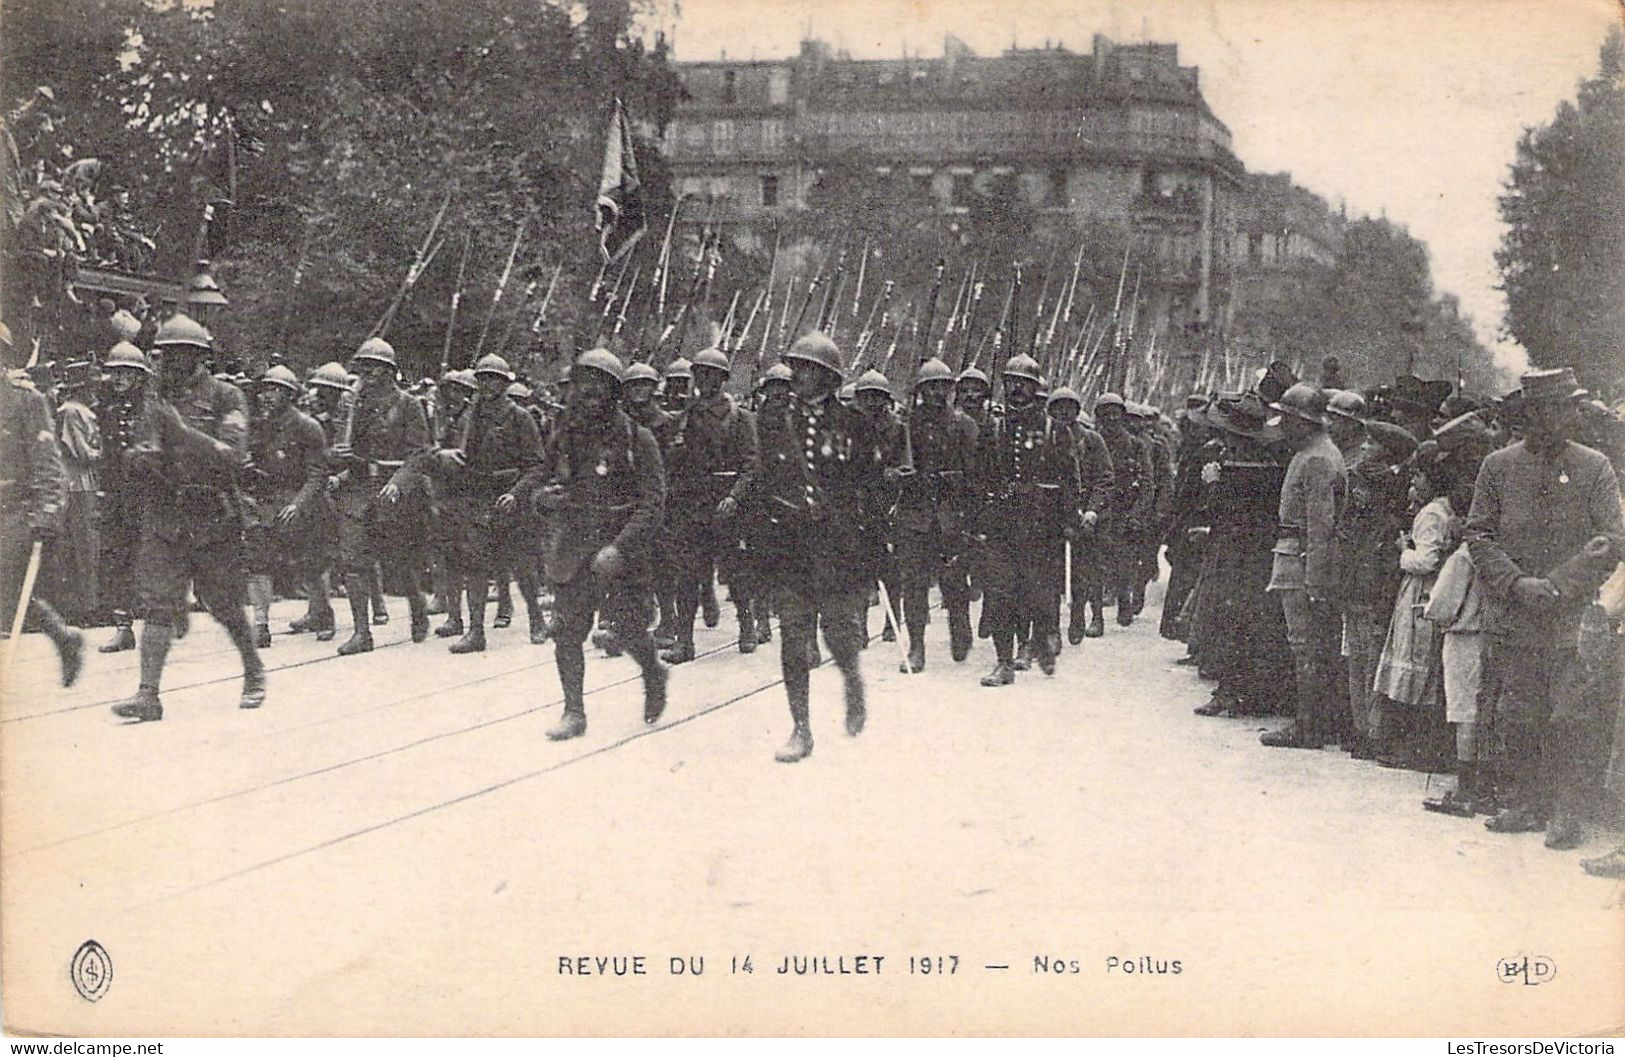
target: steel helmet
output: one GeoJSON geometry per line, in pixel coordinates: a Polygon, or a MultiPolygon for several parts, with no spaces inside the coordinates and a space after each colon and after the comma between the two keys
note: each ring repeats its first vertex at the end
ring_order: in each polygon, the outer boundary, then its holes
{"type": "Polygon", "coordinates": [[[483,374],[491,374],[500,376],[510,381],[514,380],[515,376],[506,360],[495,353],[483,355],[473,368],[473,373],[476,377],[483,374]]]}
{"type": "Polygon", "coordinates": [[[1129,401],[1125,403],[1125,411],[1127,415],[1137,418],[1144,419],[1149,419],[1155,417],[1149,405],[1142,403],[1129,401]]]}
{"type": "Polygon", "coordinates": [[[1101,394],[1095,401],[1094,408],[1097,413],[1104,407],[1115,407],[1126,410],[1126,402],[1122,396],[1114,392],[1107,392],[1101,394]]]}
{"type": "Polygon", "coordinates": [[[932,357],[920,363],[915,376],[915,384],[919,385],[928,382],[953,381],[953,375],[950,368],[940,358],[932,357]]]}
{"type": "Polygon", "coordinates": [[[133,314],[126,309],[120,308],[110,316],[109,323],[121,341],[132,343],[141,330],[141,323],[133,314]]]}
{"type": "Polygon", "coordinates": [[[608,350],[603,348],[594,348],[583,353],[575,360],[573,372],[585,369],[591,369],[607,374],[618,386],[624,379],[626,371],[620,359],[608,350]]]}
{"type": "Polygon", "coordinates": [[[397,365],[396,352],[388,342],[378,337],[372,337],[363,342],[351,358],[351,362],[365,360],[387,364],[392,367],[397,365]]]}
{"type": "Polygon", "coordinates": [[[847,382],[840,386],[837,392],[837,399],[843,403],[850,403],[853,399],[855,395],[855,384],[851,382],[847,382]]]}
{"type": "Polygon", "coordinates": [[[186,315],[178,313],[160,325],[154,343],[157,347],[190,347],[206,351],[212,350],[212,336],[207,329],[186,315]]]}
{"type": "Polygon", "coordinates": [[[443,376],[440,382],[440,386],[457,385],[472,391],[478,388],[477,382],[473,371],[465,369],[450,370],[443,376]]]}
{"type": "Polygon", "coordinates": [[[1036,383],[1041,382],[1041,370],[1037,362],[1029,356],[1021,353],[1008,360],[1002,373],[1006,377],[1016,377],[1025,378],[1036,383]]]}
{"type": "Polygon", "coordinates": [[[964,369],[957,379],[957,384],[962,387],[971,384],[978,385],[985,389],[991,389],[991,384],[986,374],[977,367],[972,366],[964,369]]]}
{"type": "Polygon", "coordinates": [[[841,374],[843,369],[840,352],[834,341],[826,334],[820,331],[812,331],[798,338],[783,355],[784,360],[800,360],[816,364],[837,374],[841,374]]]}
{"type": "Polygon", "coordinates": [[[314,371],[309,380],[310,385],[339,389],[347,389],[351,387],[350,377],[342,365],[336,362],[330,362],[320,366],[314,371]]]}
{"type": "Polygon", "coordinates": [[[853,388],[854,393],[865,391],[881,391],[891,398],[892,390],[889,381],[878,369],[871,368],[859,376],[855,381],[853,388]]]}
{"type": "Polygon", "coordinates": [[[1325,425],[1328,401],[1325,393],[1317,387],[1306,383],[1298,383],[1289,387],[1278,400],[1269,405],[1270,409],[1319,425],[1325,425]]]}
{"type": "Polygon", "coordinates": [[[1327,412],[1348,420],[1364,422],[1368,414],[1367,404],[1363,395],[1354,390],[1332,390],[1327,393],[1327,412]]]}
{"type": "Polygon", "coordinates": [[[135,345],[127,341],[121,341],[111,347],[103,364],[104,369],[124,368],[141,370],[150,375],[152,371],[144,353],[135,345]]]}
{"type": "Polygon", "coordinates": [[[660,380],[660,374],[649,363],[642,361],[637,361],[628,366],[622,383],[629,383],[637,381],[648,381],[658,384],[660,380]]]}
{"type": "Polygon", "coordinates": [[[792,373],[789,367],[781,362],[773,364],[764,372],[759,381],[759,387],[774,382],[790,383],[792,379],[792,373]]]}
{"type": "Polygon", "coordinates": [[[521,382],[515,381],[504,390],[506,396],[517,401],[529,400],[533,394],[530,387],[521,382]]]}
{"type": "Polygon", "coordinates": [[[1066,386],[1060,386],[1050,393],[1046,401],[1046,408],[1051,407],[1059,402],[1070,401],[1077,405],[1081,415],[1082,407],[1082,400],[1074,390],[1066,386]]]}
{"type": "Polygon", "coordinates": [[[703,367],[721,371],[726,374],[730,371],[730,364],[727,355],[715,348],[707,348],[697,353],[693,360],[692,369],[703,367]]]}
{"type": "Polygon", "coordinates": [[[680,356],[668,363],[663,376],[667,379],[692,379],[693,375],[691,362],[686,358],[680,356]]]}
{"type": "Polygon", "coordinates": [[[297,395],[303,391],[296,375],[285,366],[278,365],[271,367],[264,372],[257,381],[258,386],[273,385],[280,386],[297,395]]]}

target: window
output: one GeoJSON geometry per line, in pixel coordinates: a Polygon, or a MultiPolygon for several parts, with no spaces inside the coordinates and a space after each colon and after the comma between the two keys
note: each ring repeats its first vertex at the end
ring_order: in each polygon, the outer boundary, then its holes
{"type": "Polygon", "coordinates": [[[1257,263],[1261,261],[1263,256],[1263,238],[1261,234],[1257,233],[1249,233],[1248,238],[1248,254],[1249,258],[1252,262],[1257,263]]]}
{"type": "Polygon", "coordinates": [[[729,70],[724,72],[723,93],[725,103],[733,104],[738,102],[737,71],[729,70]]]}
{"type": "Polygon", "coordinates": [[[712,133],[712,146],[714,151],[720,154],[731,153],[734,148],[734,123],[729,120],[718,120],[713,122],[712,133]]]}
{"type": "Polygon", "coordinates": [[[788,100],[789,77],[788,71],[783,69],[775,69],[770,73],[769,90],[769,100],[771,105],[784,105],[788,100]]]}
{"type": "Polygon", "coordinates": [[[762,174],[760,180],[761,206],[769,208],[776,207],[779,203],[779,177],[775,174],[762,174]]]}
{"type": "Polygon", "coordinates": [[[783,149],[784,141],[784,126],[782,120],[764,120],[760,126],[761,148],[766,153],[776,153],[783,149]]]}

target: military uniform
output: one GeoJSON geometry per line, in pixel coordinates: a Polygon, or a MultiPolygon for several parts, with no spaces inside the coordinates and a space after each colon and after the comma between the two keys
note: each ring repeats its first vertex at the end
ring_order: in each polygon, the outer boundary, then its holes
{"type": "Polygon", "coordinates": [[[50,595],[73,622],[86,622],[98,612],[99,576],[98,472],[101,460],[101,440],[97,416],[80,397],[79,387],[88,381],[89,363],[65,365],[64,388],[68,387],[67,372],[75,372],[73,388],[68,388],[56,415],[56,427],[67,487],[67,501],[63,532],[53,558],[50,595]]]}
{"type": "MultiPolygon", "coordinates": [[[[0,623],[8,632],[13,622],[34,541],[52,541],[63,528],[67,497],[66,479],[52,425],[49,405],[26,378],[10,377],[0,381],[0,623]]],[[[63,685],[71,685],[77,677],[81,663],[82,639],[39,594],[37,586],[28,611],[57,647],[61,661],[63,685]]]]}
{"type": "MultiPolygon", "coordinates": [[[[1071,599],[1068,621],[1068,640],[1076,645],[1084,637],[1097,637],[1104,632],[1099,620],[1103,588],[1101,554],[1099,539],[1101,520],[1110,507],[1115,478],[1110,454],[1101,435],[1078,419],[1068,427],[1075,444],[1079,467],[1078,503],[1072,522],[1075,530],[1072,542],[1071,581],[1067,586],[1071,599]],[[1092,606],[1097,620],[1092,626],[1085,621],[1087,606],[1092,606]]],[[[1056,598],[1054,623],[1059,625],[1059,602],[1056,598]]]]}
{"type": "Polygon", "coordinates": [[[971,503],[971,477],[974,467],[978,429],[972,417],[950,405],[922,404],[911,409],[907,416],[909,472],[902,481],[894,518],[895,541],[901,580],[901,605],[909,636],[911,669],[924,668],[924,637],[929,607],[928,593],[933,581],[940,585],[949,624],[951,657],[956,661],[964,661],[972,644],[969,583],[963,568],[970,561],[966,519],[971,503]]]}
{"type": "MultiPolygon", "coordinates": [[[[658,541],[651,559],[651,577],[658,614],[657,645],[667,647],[675,644],[678,619],[675,569],[672,557],[672,541],[663,519],[657,534],[658,541]]],[[[652,398],[642,402],[625,402],[622,409],[634,423],[648,430],[655,439],[664,467],[680,416],[665,410],[652,398]]]]}
{"type": "Polygon", "coordinates": [[[1106,594],[1112,597],[1118,609],[1117,620],[1120,625],[1132,623],[1132,592],[1136,567],[1134,540],[1150,526],[1153,513],[1154,491],[1147,481],[1150,472],[1143,447],[1135,436],[1119,423],[1110,423],[1098,412],[1101,405],[1114,397],[1104,393],[1096,405],[1100,433],[1110,456],[1115,478],[1110,509],[1103,518],[1097,537],[1102,556],[1106,594]]]}
{"type": "Polygon", "coordinates": [[[976,464],[976,489],[980,500],[975,532],[982,542],[975,575],[984,593],[984,611],[998,656],[998,666],[983,684],[1000,685],[1011,682],[1016,635],[1029,620],[1033,629],[1031,645],[1047,672],[1052,670],[1059,630],[1053,623],[1056,593],[1064,578],[1064,539],[1081,490],[1077,447],[1070,431],[1055,426],[1041,401],[1034,399],[1023,407],[1007,406],[1002,415],[992,417],[980,432],[976,464]]]}

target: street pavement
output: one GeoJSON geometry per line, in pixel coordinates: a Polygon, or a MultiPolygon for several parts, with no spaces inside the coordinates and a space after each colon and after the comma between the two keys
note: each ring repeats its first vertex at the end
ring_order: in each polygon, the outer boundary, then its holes
{"type": "MultiPolygon", "coordinates": [[[[742,657],[731,642],[732,616],[696,637],[703,656],[674,670],[667,717],[646,728],[635,665],[588,652],[588,735],[559,745],[542,737],[562,709],[550,645],[530,646],[522,624],[492,634],[488,653],[452,658],[441,640],[411,645],[402,604],[371,654],[340,660],[310,636],[275,635],[267,707],[238,710],[239,663],[217,627],[201,613],[171,654],[161,723],[128,725],[108,708],[136,688],[135,654],[90,655],[80,684],[62,691],[42,637],[26,636],[0,712],[0,973],[6,1030],[85,1035],[827,1033],[1347,1034],[1574,1035],[1625,1025],[1625,901],[1620,884],[1584,876],[1577,863],[1619,837],[1599,833],[1579,852],[1548,852],[1537,835],[1501,836],[1419,806],[1445,779],[1351,761],[1344,752],[1263,749],[1256,734],[1277,721],[1196,718],[1208,690],[1157,634],[1156,591],[1136,626],[1066,649],[1054,679],[1032,671],[1007,688],[981,689],[992,646],[980,641],[966,665],[948,661],[945,621],[933,622],[927,671],[904,676],[897,647],[876,638],[864,655],[870,723],[859,739],[844,735],[838,672],[813,672],[814,755],[793,767],[772,760],[789,731],[775,643],[742,657]],[[76,991],[69,962],[87,939],[103,947],[114,973],[95,1003],[76,991]]],[[[289,601],[274,610],[279,632],[299,608],[289,601]]]]}

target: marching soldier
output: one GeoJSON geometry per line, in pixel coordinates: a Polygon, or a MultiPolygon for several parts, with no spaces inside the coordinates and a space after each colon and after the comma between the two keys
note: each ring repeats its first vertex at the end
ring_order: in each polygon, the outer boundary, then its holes
{"type": "Polygon", "coordinates": [[[1009,359],[1002,374],[1006,403],[1003,415],[991,416],[980,432],[976,464],[977,490],[983,501],[977,520],[977,536],[983,543],[978,578],[984,592],[984,609],[998,656],[996,667],[981,681],[985,687],[1009,685],[1015,679],[1015,641],[1019,627],[1031,620],[1033,628],[1031,644],[1043,672],[1053,675],[1059,634],[1051,619],[1051,594],[1063,578],[1063,537],[1074,533],[1068,520],[1078,501],[1079,471],[1076,445],[1069,431],[1056,429],[1036,396],[1040,381],[1039,366],[1030,356],[1019,355],[1009,359]]]}
{"type": "Polygon", "coordinates": [[[380,562],[392,561],[404,579],[411,616],[411,641],[423,642],[429,631],[425,600],[420,585],[421,527],[426,481],[409,463],[431,447],[427,421],[420,403],[396,386],[396,353],[386,341],[375,337],[364,342],[350,362],[359,379],[356,389],[344,397],[339,413],[337,436],[329,452],[340,516],[340,561],[353,620],[353,636],[337,649],[340,656],[373,650],[369,612],[380,562]]]}
{"type": "Polygon", "coordinates": [[[835,395],[841,381],[841,356],[832,339],[817,331],[800,337],[784,356],[796,400],[761,431],[769,439],[762,453],[760,469],[745,492],[748,500],[761,504],[772,527],[762,555],[780,611],[781,665],[794,730],[775,758],[781,762],[797,762],[813,752],[809,699],[810,641],[816,621],[822,623],[824,638],[844,678],[847,734],[857,736],[866,724],[866,710],[859,655],[864,643],[864,612],[876,572],[860,520],[864,494],[880,485],[884,466],[868,456],[869,426],[860,413],[840,403],[835,395]]]}
{"type": "MultiPolygon", "coordinates": [[[[1115,481],[1111,506],[1098,535],[1105,571],[1105,591],[1112,595],[1117,608],[1117,624],[1128,627],[1133,621],[1132,590],[1136,567],[1133,544],[1149,527],[1154,496],[1146,481],[1149,472],[1143,447],[1125,426],[1126,402],[1119,394],[1108,392],[1097,398],[1094,410],[1098,431],[1105,442],[1113,466],[1115,481]]],[[[1091,617],[1090,630],[1103,629],[1103,617],[1097,605],[1091,617]]]]}
{"type": "MultiPolygon", "coordinates": [[[[628,366],[622,388],[622,408],[634,423],[649,430],[656,440],[664,466],[680,416],[662,409],[655,397],[662,377],[649,363],[639,361],[628,366]]],[[[658,536],[659,541],[651,557],[651,573],[658,614],[658,622],[655,637],[657,647],[666,650],[676,645],[677,608],[675,575],[671,557],[671,541],[666,525],[662,522],[658,536]]]]}
{"type": "MultiPolygon", "coordinates": [[[[442,446],[434,453],[432,473],[445,484],[444,501],[455,528],[447,560],[454,593],[459,583],[466,589],[468,621],[465,635],[448,648],[456,655],[486,650],[485,621],[488,583],[494,575],[511,567],[520,552],[514,509],[498,511],[498,499],[540,463],[541,436],[533,418],[505,394],[515,377],[503,357],[490,353],[479,360],[472,373],[479,390],[457,419],[455,438],[442,438],[442,446]]],[[[538,644],[546,640],[548,626],[538,611],[538,600],[527,575],[521,583],[528,609],[530,640],[538,644]]]]}
{"type": "MultiPolygon", "coordinates": [[[[711,579],[715,561],[727,553],[729,538],[718,522],[732,519],[743,482],[757,466],[758,453],[755,417],[723,390],[730,372],[726,355],[713,348],[697,353],[692,368],[695,393],[679,415],[671,437],[665,465],[668,490],[666,521],[671,536],[676,598],[676,644],[661,656],[667,663],[680,664],[694,659],[694,622],[711,579]]],[[[741,652],[753,652],[756,641],[747,598],[742,591],[736,598],[741,652]]]]}
{"type": "MultiPolygon", "coordinates": [[[[431,537],[432,561],[436,599],[447,618],[433,633],[437,638],[460,638],[467,633],[463,617],[463,589],[460,579],[453,575],[451,554],[456,545],[458,526],[454,511],[448,510],[443,498],[444,484],[431,478],[431,487],[436,496],[431,537]]],[[[437,425],[436,434],[438,448],[457,447],[458,422],[479,388],[471,369],[448,370],[442,377],[436,388],[437,425]]],[[[431,613],[437,607],[429,606],[431,613]]]]}
{"type": "Polygon", "coordinates": [[[103,461],[99,477],[103,492],[101,545],[106,603],[111,607],[115,629],[114,638],[99,648],[104,654],[136,649],[136,639],[133,630],[134,588],[132,573],[140,529],[141,492],[124,455],[138,443],[147,387],[153,373],[142,350],[123,340],[111,347],[103,364],[108,386],[100,403],[103,461]]]}
{"type": "MultiPolygon", "coordinates": [[[[0,620],[7,631],[13,625],[34,543],[51,544],[62,530],[67,498],[66,481],[46,399],[36,390],[26,376],[17,371],[0,383],[0,620]]],[[[37,591],[28,601],[28,612],[51,640],[58,653],[63,687],[72,686],[82,666],[83,639],[37,591]]]]}
{"type": "MultiPolygon", "coordinates": [[[[740,521],[744,560],[749,569],[748,578],[752,585],[752,613],[756,626],[758,646],[772,641],[771,618],[775,609],[769,557],[772,553],[774,526],[759,491],[751,501],[741,504],[740,521]]],[[[789,413],[794,397],[791,386],[792,372],[784,363],[776,363],[767,369],[758,381],[756,414],[759,450],[766,451],[770,447],[769,431],[788,429],[789,413]]]]}
{"type": "Polygon", "coordinates": [[[644,721],[655,724],[665,710],[668,672],[658,659],[650,633],[649,558],[665,502],[664,474],[656,441],[648,430],[635,424],[619,408],[619,390],[626,373],[619,359],[603,348],[582,353],[573,366],[568,405],[546,445],[542,460],[497,500],[504,511],[535,502],[549,514],[545,560],[546,576],[554,596],[555,659],[565,700],[564,716],[546,735],[556,741],[579,737],[588,729],[584,703],[585,642],[600,608],[608,614],[618,645],[640,665],[644,689],[644,721]]]}
{"type": "MultiPolygon", "coordinates": [[[[1072,523],[1076,531],[1072,540],[1071,582],[1066,585],[1071,597],[1067,636],[1069,644],[1079,645],[1084,637],[1100,637],[1104,627],[1089,628],[1086,624],[1086,601],[1099,615],[1102,598],[1100,551],[1097,534],[1102,515],[1109,507],[1115,477],[1109,452],[1101,435],[1081,421],[1082,400],[1071,388],[1063,386],[1052,392],[1046,401],[1046,411],[1057,426],[1069,432],[1075,440],[1080,471],[1079,503],[1072,523]]],[[[1054,623],[1059,626],[1058,594],[1054,623]]]]}
{"type": "Polygon", "coordinates": [[[142,496],[142,515],[135,570],[138,608],[143,621],[140,639],[140,682],[135,696],[113,707],[114,715],[139,721],[161,721],[160,681],[177,623],[186,604],[188,583],[193,583],[198,599],[226,630],[242,659],[244,677],[240,708],[262,707],[266,696],[265,674],[244,609],[242,522],[237,476],[248,458],[248,417],[242,392],[210,376],[207,367],[213,339],[200,324],[179,313],[160,326],[154,345],[161,351],[158,390],[145,400],[138,442],[124,454],[142,496]]]}
{"type": "Polygon", "coordinates": [[[872,457],[880,462],[885,471],[882,482],[866,496],[863,512],[864,530],[871,542],[880,582],[885,586],[892,612],[883,615],[881,639],[886,642],[896,642],[896,630],[902,623],[901,605],[902,593],[900,574],[891,545],[890,511],[895,507],[907,457],[904,421],[893,411],[894,397],[889,380],[879,370],[869,369],[853,383],[853,407],[869,420],[871,431],[872,457]]]}
{"type": "Polygon", "coordinates": [[[991,384],[986,374],[974,366],[964,368],[956,381],[954,397],[955,406],[969,416],[980,427],[986,420],[991,410],[991,384]]]}
{"type": "Polygon", "coordinates": [[[693,379],[692,363],[687,359],[680,356],[672,360],[664,370],[662,392],[663,406],[666,411],[676,414],[686,409],[690,396],[693,379]]]}
{"type": "Polygon", "coordinates": [[[970,497],[969,486],[976,450],[978,427],[968,414],[949,404],[955,383],[950,368],[940,359],[930,358],[917,369],[914,388],[915,405],[908,410],[905,463],[895,521],[897,557],[901,575],[901,602],[909,640],[908,667],[916,672],[925,669],[925,630],[929,608],[928,593],[933,580],[940,584],[949,623],[951,657],[956,663],[966,660],[973,641],[969,613],[969,584],[962,567],[967,560],[965,522],[970,497]]]}
{"type": "Polygon", "coordinates": [[[259,414],[249,434],[250,462],[245,472],[246,551],[249,601],[254,611],[257,647],[270,648],[269,610],[272,599],[274,572],[293,570],[309,590],[313,628],[323,642],[334,637],[334,615],[321,580],[326,564],[319,526],[319,507],[325,503],[326,459],[324,434],[317,421],[294,406],[301,389],[298,379],[287,367],[273,366],[263,374],[253,392],[259,414]]]}

